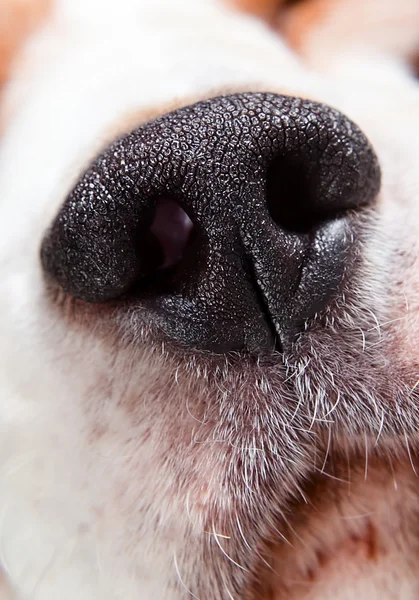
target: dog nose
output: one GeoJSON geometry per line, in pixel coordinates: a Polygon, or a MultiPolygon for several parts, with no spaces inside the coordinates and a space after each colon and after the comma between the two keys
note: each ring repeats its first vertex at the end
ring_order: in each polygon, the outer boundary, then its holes
{"type": "Polygon", "coordinates": [[[308,318],[324,309],[339,289],[355,241],[354,226],[361,208],[371,204],[380,189],[380,170],[373,150],[361,130],[337,110],[315,102],[272,94],[249,93],[212,98],[172,112],[144,125],[116,141],[94,161],[70,193],[44,239],[40,253],[44,269],[68,294],[90,303],[104,302],[120,298],[142,309],[132,312],[178,345],[215,352],[242,351],[261,354],[285,349],[303,329],[308,318]]]}

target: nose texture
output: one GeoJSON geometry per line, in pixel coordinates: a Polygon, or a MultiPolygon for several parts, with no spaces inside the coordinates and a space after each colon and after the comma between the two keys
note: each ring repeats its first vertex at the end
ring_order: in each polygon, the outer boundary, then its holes
{"type": "Polygon", "coordinates": [[[264,353],[287,346],[303,327],[305,320],[324,308],[339,288],[354,240],[353,222],[360,208],[371,204],[380,189],[380,170],[373,150],[361,130],[337,110],[315,102],[272,94],[249,93],[213,98],[167,114],[117,140],[94,161],[67,198],[42,243],[41,258],[45,271],[68,293],[87,302],[104,302],[122,297],[146,309],[147,318],[171,340],[189,347],[221,352],[236,350],[264,353]]]}

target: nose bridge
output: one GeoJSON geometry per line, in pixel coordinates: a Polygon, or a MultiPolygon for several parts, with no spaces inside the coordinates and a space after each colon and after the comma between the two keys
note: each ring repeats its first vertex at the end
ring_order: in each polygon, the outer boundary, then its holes
{"type": "Polygon", "coordinates": [[[242,193],[249,184],[260,187],[265,192],[267,169],[274,159],[282,160],[285,168],[301,166],[309,185],[312,200],[322,211],[338,202],[341,209],[364,205],[377,194],[378,168],[375,156],[361,131],[338,111],[317,103],[296,98],[277,96],[273,94],[242,94],[207,100],[162,117],[152,127],[154,136],[147,128],[142,132],[146,141],[146,152],[154,168],[156,163],[155,155],[160,153],[170,164],[165,164],[166,174],[161,170],[154,170],[153,182],[156,188],[162,185],[170,166],[170,187],[173,192],[173,183],[176,178],[184,201],[191,202],[201,194],[204,199],[203,187],[212,195],[219,194],[226,199],[223,210],[229,212],[228,199],[234,196],[243,204],[242,198],[250,195],[242,193]]]}
{"type": "Polygon", "coordinates": [[[263,169],[266,158],[255,146],[251,127],[245,123],[250,121],[245,108],[236,107],[233,103],[218,99],[203,102],[162,118],[161,122],[163,135],[166,139],[167,151],[174,146],[184,151],[178,154],[172,153],[171,160],[182,173],[181,192],[186,200],[192,201],[194,197],[215,195],[226,198],[224,209],[229,209],[228,198],[240,192],[240,188],[251,178],[255,180],[260,179],[260,173],[263,169]]]}

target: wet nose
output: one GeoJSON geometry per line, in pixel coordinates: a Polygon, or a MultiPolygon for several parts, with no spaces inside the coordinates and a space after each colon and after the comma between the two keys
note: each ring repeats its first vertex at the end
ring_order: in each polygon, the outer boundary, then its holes
{"type": "Polygon", "coordinates": [[[138,319],[145,319],[163,336],[182,346],[216,352],[241,351],[265,353],[284,349],[304,327],[308,319],[325,308],[338,291],[356,239],[353,225],[362,207],[372,204],[380,188],[380,170],[373,150],[361,130],[337,110],[315,102],[272,94],[249,93],[212,98],[175,111],[144,125],[114,142],[92,163],[66,199],[42,243],[41,256],[44,271],[70,295],[93,304],[120,298],[141,308],[138,319]]]}

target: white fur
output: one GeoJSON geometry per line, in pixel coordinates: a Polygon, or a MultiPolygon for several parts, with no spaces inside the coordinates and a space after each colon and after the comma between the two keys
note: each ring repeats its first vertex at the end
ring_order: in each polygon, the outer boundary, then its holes
{"type": "MultiPolygon", "coordinates": [[[[214,392],[214,383],[206,383],[205,375],[154,349],[144,350],[112,342],[93,319],[90,329],[64,318],[61,310],[47,301],[39,260],[39,244],[59,205],[92,156],[109,141],[110,132],[129,112],[179,103],[227,89],[264,89],[315,98],[337,106],[360,124],[378,150],[384,176],[378,222],[365,248],[365,281],[359,284],[356,310],[363,313],[368,345],[380,343],[375,330],[377,318],[393,341],[392,355],[381,357],[399,368],[400,388],[417,379],[419,277],[417,273],[419,205],[419,90],[401,63],[383,60],[378,50],[376,60],[366,60],[361,48],[344,72],[308,70],[273,32],[262,24],[210,0],[117,0],[58,0],[53,17],[32,37],[6,92],[2,110],[10,115],[0,146],[0,558],[17,599],[46,600],[179,600],[199,592],[198,576],[208,568],[208,557],[201,556],[200,540],[206,538],[217,558],[231,566],[222,552],[232,531],[215,529],[230,520],[219,516],[214,529],[208,530],[212,504],[217,501],[222,516],[232,513],[232,497],[223,494],[225,462],[218,455],[217,429],[206,431],[202,402],[214,392]],[[174,461],[192,448],[197,463],[184,463],[190,470],[190,488],[178,486],[182,473],[174,461]],[[396,320],[400,325],[389,330],[387,322],[396,320]],[[396,288],[397,278],[407,281],[396,288]]],[[[222,582],[212,587],[210,576],[201,600],[235,597],[230,577],[220,570],[222,582]]],[[[373,598],[374,578],[354,594],[349,569],[340,598],[373,598]]],[[[300,475],[307,470],[309,451],[301,461],[296,450],[295,491],[300,488],[300,475]]],[[[380,418],[372,419],[367,436],[379,434],[380,418]]],[[[308,425],[311,407],[302,407],[301,426],[308,425]]],[[[258,500],[248,500],[256,514],[258,500]]],[[[309,394],[301,373],[301,390],[309,394]]],[[[411,442],[416,424],[412,416],[411,442]]],[[[256,437],[254,448],[264,441],[256,437]]],[[[324,598],[321,590],[313,598],[324,598]]],[[[382,588],[376,597],[385,598],[382,588]]]]}

